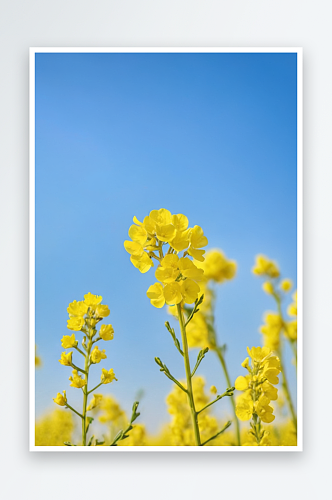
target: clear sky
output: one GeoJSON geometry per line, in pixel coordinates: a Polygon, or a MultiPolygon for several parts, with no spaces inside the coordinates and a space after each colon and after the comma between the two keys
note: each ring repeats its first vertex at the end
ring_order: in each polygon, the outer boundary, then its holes
{"type": "MultiPolygon", "coordinates": [[[[155,281],[153,270],[143,275],[133,267],[123,246],[134,214],[141,220],[153,209],[165,208],[188,217],[190,226],[201,225],[209,241],[209,248],[220,248],[239,265],[236,279],[218,287],[217,322],[220,343],[228,345],[226,359],[233,380],[244,371],[240,364],[246,356],[246,346],[262,345],[262,337],[258,330],[265,310],[275,310],[273,301],[261,289],[261,281],[250,272],[256,255],[262,253],[277,261],[284,276],[296,281],[296,132],[297,109],[296,104],[296,54],[36,54],[36,343],[44,366],[36,374],[36,415],[54,407],[52,396],[66,388],[69,401],[81,405],[81,391],[69,387],[70,368],[60,365],[61,337],[70,333],[66,327],[68,303],[90,292],[101,296],[112,312],[105,323],[112,323],[115,331],[114,340],[104,343],[108,358],[91,370],[93,383],[99,381],[101,367],[113,368],[119,381],[104,387],[104,393],[112,392],[128,411],[139,390],[144,390],[141,421],[153,432],[167,419],[165,399],[173,384],[158,370],[153,358],[158,355],[178,378],[184,378],[184,366],[163,323],[169,318],[166,308],[159,310],[151,306],[145,290],[155,281]]],[[[227,387],[214,353],[208,353],[198,372],[206,377],[208,387],[214,383],[220,390],[227,387]]],[[[294,371],[289,356],[287,365],[293,396],[296,391],[294,371]]],[[[228,406],[223,401],[218,403],[218,414],[228,406]]]]}

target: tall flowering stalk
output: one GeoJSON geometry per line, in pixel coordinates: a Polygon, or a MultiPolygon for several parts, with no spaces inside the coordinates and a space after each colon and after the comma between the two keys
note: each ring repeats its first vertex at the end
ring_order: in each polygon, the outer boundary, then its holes
{"type": "MultiPolygon", "coordinates": [[[[201,441],[198,419],[198,414],[206,409],[204,408],[197,412],[195,404],[192,382],[195,373],[209,348],[207,347],[199,352],[195,367],[191,371],[186,329],[196,313],[203,300],[203,295],[199,299],[200,287],[199,283],[203,280],[204,271],[196,266],[190,257],[200,262],[204,261],[204,247],[209,243],[200,226],[188,227],[188,218],[182,214],[174,214],[163,208],[158,210],[152,210],[141,223],[135,216],[128,233],[131,240],[124,242],[125,249],[131,255],[130,259],[133,265],[144,273],[154,266],[154,259],[158,265],[154,275],[158,281],[147,289],[147,295],[154,307],[161,308],[166,304],[176,307],[180,326],[182,346],[177,338],[174,330],[167,321],[165,325],[171,335],[178,351],[184,359],[186,378],[186,387],[175,378],[164,363],[157,356],[155,360],[163,373],[179,387],[182,391],[186,393],[190,410],[196,445],[201,446],[207,443],[201,441]],[[184,313],[185,304],[194,304],[191,314],[185,320],[184,313]]],[[[213,403],[225,396],[232,395],[233,388],[229,388],[225,393],[217,397],[213,403]]],[[[209,440],[213,439],[225,430],[226,426],[209,440]]]]}
{"type": "MultiPolygon", "coordinates": [[[[93,435],[87,443],[87,436],[89,428],[94,418],[87,416],[88,412],[99,406],[103,396],[100,394],[94,394],[88,406],[88,396],[102,385],[110,383],[117,379],[112,368],[108,370],[102,367],[100,383],[88,391],[89,374],[91,365],[98,364],[102,360],[107,358],[105,349],[100,350],[97,344],[100,340],[108,341],[113,339],[114,334],[114,330],[111,324],[101,326],[98,333],[96,327],[98,323],[110,314],[109,306],[101,304],[102,297],[89,293],[84,296],[84,301],[74,301],[70,303],[68,309],[69,317],[67,324],[67,329],[77,332],[82,332],[84,336],[81,343],[83,350],[78,347],[78,340],[76,340],[75,334],[62,336],[61,344],[64,349],[74,349],[83,357],[84,363],[84,369],[73,363],[73,351],[67,352],[62,352],[61,357],[59,361],[62,365],[72,367],[72,376],[68,378],[71,382],[70,386],[82,390],[83,398],[83,404],[82,413],[76,410],[68,403],[66,391],[63,391],[63,395],[58,393],[56,398],[53,398],[54,402],[69,409],[81,418],[82,422],[82,446],[92,446],[94,437],[93,435]]],[[[130,424],[140,415],[136,413],[138,403],[134,404],[132,419],[130,424]]],[[[104,441],[99,441],[96,439],[94,444],[97,446],[104,444],[104,441]]],[[[117,437],[117,441],[124,438],[126,431],[117,437]]],[[[74,446],[69,442],[64,443],[69,446],[74,446]]]]}
{"type": "MultiPolygon", "coordinates": [[[[202,347],[208,346],[216,355],[221,365],[228,388],[232,385],[227,367],[225,356],[226,345],[221,345],[218,340],[215,319],[216,293],[215,285],[220,284],[233,279],[236,273],[236,262],[228,259],[220,249],[212,249],[207,251],[203,262],[195,261],[195,265],[204,270],[203,279],[200,285],[202,294],[204,292],[204,300],[200,307],[199,311],[192,319],[187,329],[188,342],[189,348],[202,347]]],[[[235,410],[235,402],[233,397],[231,401],[236,431],[236,445],[241,446],[240,427],[239,423],[235,410]]],[[[185,316],[189,317],[192,312],[192,307],[185,306],[184,311],[185,316]]],[[[177,312],[174,306],[168,309],[173,315],[177,317],[177,312]]]]}
{"type": "Polygon", "coordinates": [[[282,302],[287,294],[292,288],[292,283],[290,279],[281,279],[279,269],[276,263],[272,261],[264,255],[257,255],[256,262],[252,271],[256,275],[265,278],[262,288],[267,294],[272,296],[275,301],[277,308],[277,312],[269,312],[265,314],[265,323],[260,329],[264,339],[264,345],[277,352],[280,360],[282,375],[282,384],[292,418],[295,429],[297,429],[297,418],[295,409],[292,400],[286,375],[283,359],[283,348],[282,335],[289,342],[293,352],[296,366],[297,360],[297,293],[292,294],[294,302],[288,308],[288,314],[294,318],[290,321],[285,320],[282,310],[282,302]]]}
{"type": "Polygon", "coordinates": [[[273,408],[269,403],[278,399],[278,390],[273,386],[279,383],[278,376],[280,372],[280,359],[267,347],[252,347],[251,351],[247,346],[247,351],[251,359],[251,364],[248,356],[241,365],[249,372],[246,376],[239,376],[235,382],[235,388],[243,393],[238,397],[236,407],[236,413],[239,419],[243,421],[251,420],[250,424],[251,428],[250,435],[254,438],[254,442],[247,442],[243,445],[248,445],[267,446],[271,444],[268,436],[268,432],[262,428],[262,422],[266,423],[270,423],[276,418],[273,414],[273,408]]]}

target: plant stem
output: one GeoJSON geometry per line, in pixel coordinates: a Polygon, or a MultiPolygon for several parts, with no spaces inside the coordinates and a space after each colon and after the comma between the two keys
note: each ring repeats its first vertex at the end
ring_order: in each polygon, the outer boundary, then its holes
{"type": "Polygon", "coordinates": [[[282,386],[285,393],[286,397],[292,417],[293,422],[294,424],[295,430],[297,433],[297,418],[292,401],[289,389],[287,380],[283,363],[281,348],[278,354],[279,354],[280,362],[280,366],[282,374],[282,386]]]}
{"type": "MultiPolygon", "coordinates": [[[[280,338],[280,347],[278,353],[280,360],[280,366],[282,374],[282,384],[286,397],[292,417],[293,422],[295,427],[295,431],[297,432],[297,418],[292,401],[289,389],[285,371],[283,363],[282,348],[282,343],[280,338]]],[[[277,304],[279,316],[280,316],[283,328],[287,331],[287,326],[284,320],[281,307],[281,302],[280,298],[277,294],[273,294],[277,304]]]]}
{"type": "Polygon", "coordinates": [[[181,305],[177,303],[177,309],[180,327],[182,340],[182,345],[183,349],[185,366],[187,385],[187,392],[189,404],[191,412],[192,420],[194,431],[196,445],[199,446],[201,445],[200,435],[198,423],[198,417],[195,408],[194,398],[192,386],[191,373],[189,358],[187,337],[181,305]]]}
{"type": "Polygon", "coordinates": [[[82,415],[83,413],[82,424],[82,445],[86,447],[86,414],[88,391],[88,383],[89,367],[90,353],[92,345],[92,341],[91,336],[87,337],[89,338],[85,360],[85,365],[84,369],[85,373],[85,378],[86,384],[83,388],[83,410],[82,415]]]}
{"type": "MultiPolygon", "coordinates": [[[[228,387],[232,386],[228,372],[225,360],[220,347],[216,347],[215,351],[222,366],[228,387]]],[[[236,415],[235,408],[235,403],[234,398],[232,395],[231,400],[231,401],[233,412],[236,429],[237,445],[241,447],[240,430],[239,421],[236,415]]]]}

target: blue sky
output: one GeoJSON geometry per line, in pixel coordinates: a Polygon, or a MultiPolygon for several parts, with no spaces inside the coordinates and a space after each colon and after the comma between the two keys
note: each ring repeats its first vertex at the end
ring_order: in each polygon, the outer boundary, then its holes
{"type": "MultiPolygon", "coordinates": [[[[275,309],[272,299],[263,293],[260,280],[250,272],[256,255],[262,252],[277,261],[284,276],[296,281],[296,118],[296,54],[36,54],[36,342],[44,365],[36,374],[36,415],[53,408],[52,396],[66,388],[70,402],[81,404],[80,390],[69,388],[70,369],[59,364],[62,336],[69,333],[66,327],[68,303],[89,292],[101,295],[112,311],[107,321],[113,324],[115,332],[114,340],[105,344],[108,359],[92,370],[92,381],[98,382],[101,366],[114,369],[119,381],[103,388],[105,393],[111,391],[128,411],[139,390],[145,390],[141,403],[142,419],[153,432],[167,419],[165,397],[173,384],[158,371],[153,358],[158,355],[178,378],[184,378],[184,369],[164,324],[169,317],[165,308],[158,310],[152,307],[145,291],[155,280],[152,270],[143,276],[133,267],[123,246],[134,215],[141,219],[153,209],[166,208],[173,212],[187,215],[190,225],[200,224],[209,240],[209,248],[220,248],[239,265],[234,281],[218,286],[217,322],[220,342],[228,345],[226,357],[232,380],[244,372],[240,364],[246,356],[246,346],[261,345],[262,339],[258,331],[264,311],[275,309]]],[[[221,370],[212,352],[202,362],[199,372],[207,378],[207,386],[226,387],[221,370]]],[[[294,371],[287,352],[287,367],[293,395],[296,389],[294,371]]],[[[220,402],[217,413],[221,415],[227,404],[220,402]]]]}

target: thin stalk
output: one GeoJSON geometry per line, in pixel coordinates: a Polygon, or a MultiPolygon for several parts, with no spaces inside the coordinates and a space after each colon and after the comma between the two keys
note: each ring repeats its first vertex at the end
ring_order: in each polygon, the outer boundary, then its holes
{"type": "Polygon", "coordinates": [[[201,446],[200,434],[199,430],[197,413],[195,407],[192,385],[190,364],[189,359],[188,345],[185,326],[184,321],[182,310],[180,304],[177,304],[177,309],[180,327],[181,332],[182,342],[184,357],[186,376],[187,384],[187,392],[189,404],[191,412],[193,426],[194,430],[195,440],[197,446],[201,446]]]}
{"type": "MultiPolygon", "coordinates": [[[[222,366],[224,374],[227,384],[228,388],[232,386],[227,368],[225,360],[220,347],[216,347],[215,351],[222,366]]],[[[239,421],[236,415],[234,397],[230,397],[231,401],[236,429],[237,445],[241,446],[240,432],[240,428],[239,421]]]]}
{"type": "Polygon", "coordinates": [[[83,388],[83,410],[82,415],[83,413],[82,424],[82,445],[86,447],[86,433],[87,435],[86,426],[86,418],[87,398],[89,393],[88,390],[88,383],[89,369],[90,365],[89,365],[91,346],[92,348],[92,340],[90,335],[87,347],[87,351],[85,359],[85,365],[84,369],[85,373],[85,378],[86,384],[83,388]]]}
{"type": "Polygon", "coordinates": [[[66,402],[66,407],[67,407],[71,410],[81,418],[82,418],[84,417],[71,406],[67,403],[66,402]]]}
{"type": "MultiPolygon", "coordinates": [[[[297,417],[294,408],[290,393],[288,384],[284,367],[283,363],[282,348],[282,343],[280,339],[280,347],[278,353],[280,360],[280,366],[282,373],[282,385],[285,392],[286,397],[288,404],[292,417],[293,422],[295,427],[295,431],[297,432],[297,417]]],[[[276,301],[283,328],[287,330],[287,327],[283,317],[280,298],[277,294],[273,294],[276,301]]]]}
{"type": "Polygon", "coordinates": [[[292,417],[293,422],[295,427],[295,431],[297,432],[297,417],[294,408],[290,393],[288,384],[287,380],[283,363],[281,349],[280,350],[278,354],[279,354],[280,362],[280,366],[282,374],[282,386],[285,393],[286,397],[292,417]]]}
{"type": "Polygon", "coordinates": [[[295,343],[295,341],[292,341],[290,342],[294,357],[295,361],[295,365],[296,371],[297,373],[297,347],[295,343]]]}

